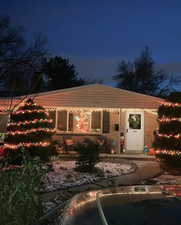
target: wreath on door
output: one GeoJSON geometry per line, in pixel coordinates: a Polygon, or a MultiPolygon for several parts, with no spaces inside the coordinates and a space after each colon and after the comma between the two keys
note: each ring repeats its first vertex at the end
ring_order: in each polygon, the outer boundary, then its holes
{"type": "Polygon", "coordinates": [[[134,129],[141,129],[141,115],[139,114],[130,114],[129,117],[129,121],[128,119],[129,123],[129,128],[134,129]]]}

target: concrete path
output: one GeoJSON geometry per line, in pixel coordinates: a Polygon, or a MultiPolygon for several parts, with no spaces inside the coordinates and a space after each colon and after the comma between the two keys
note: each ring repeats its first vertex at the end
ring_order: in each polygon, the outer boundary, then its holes
{"type": "Polygon", "coordinates": [[[130,161],[136,164],[136,169],[134,173],[129,174],[111,178],[104,180],[98,181],[94,183],[82,185],[77,187],[72,187],[68,188],[65,190],[61,190],[48,193],[42,194],[43,199],[47,201],[51,201],[53,200],[53,198],[56,203],[60,203],[65,201],[69,199],[75,195],[81,192],[92,190],[95,190],[104,188],[120,186],[125,185],[133,185],[140,184],[141,181],[147,179],[154,177],[159,174],[160,174],[161,170],[160,169],[159,163],[155,161],[141,161],[135,160],[137,161],[130,161]]]}
{"type": "Polygon", "coordinates": [[[141,184],[141,180],[142,181],[146,179],[152,178],[160,174],[161,170],[158,162],[154,161],[143,161],[135,160],[137,161],[129,160],[136,165],[135,169],[136,169],[134,173],[129,174],[118,177],[111,178],[104,180],[91,184],[87,184],[77,187],[68,188],[65,190],[61,190],[53,192],[47,193],[42,194],[42,198],[44,203],[45,211],[47,211],[48,215],[49,218],[51,222],[50,225],[60,224],[59,222],[63,211],[67,201],[73,197],[75,195],[81,192],[92,190],[96,190],[110,187],[116,187],[124,185],[134,185],[141,184]],[[51,212],[50,216],[49,214],[48,212],[51,212]]]}
{"type": "Polygon", "coordinates": [[[135,172],[130,174],[125,175],[115,178],[111,178],[115,181],[115,185],[119,186],[122,185],[133,185],[140,184],[141,181],[147,179],[154,177],[160,174],[161,172],[160,166],[158,162],[154,161],[133,161],[137,166],[137,168],[135,172]]]}

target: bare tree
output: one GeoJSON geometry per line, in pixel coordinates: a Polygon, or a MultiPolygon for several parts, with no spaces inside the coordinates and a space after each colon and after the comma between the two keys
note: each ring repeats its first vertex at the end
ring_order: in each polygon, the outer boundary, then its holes
{"type": "Polygon", "coordinates": [[[27,43],[23,35],[24,29],[19,26],[12,26],[8,17],[0,18],[0,84],[8,90],[23,93],[25,93],[32,88],[32,78],[36,73],[41,71],[42,66],[44,59],[47,55],[47,51],[44,47],[46,42],[44,38],[40,35],[35,38],[30,44],[27,43]]]}

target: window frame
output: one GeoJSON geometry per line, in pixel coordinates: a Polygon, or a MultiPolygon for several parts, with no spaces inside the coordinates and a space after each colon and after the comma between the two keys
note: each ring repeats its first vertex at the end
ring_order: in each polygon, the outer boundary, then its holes
{"type": "Polygon", "coordinates": [[[72,110],[66,109],[57,109],[56,112],[56,126],[55,128],[57,133],[66,134],[66,133],[77,134],[82,134],[82,135],[86,134],[84,135],[89,134],[102,134],[102,127],[103,115],[102,111],[104,110],[96,110],[94,111],[99,111],[101,113],[100,126],[100,131],[97,132],[93,131],[91,126],[92,120],[92,113],[91,111],[90,118],[90,125],[89,130],[90,128],[89,132],[80,132],[70,131],[69,128],[69,120],[70,116],[69,118],[70,113],[72,113],[72,110]],[[66,129],[67,127],[66,131],[60,130],[59,131],[57,124],[58,126],[58,111],[62,111],[65,110],[67,111],[67,125],[66,129]]]}
{"type": "MultiPolygon", "coordinates": [[[[55,129],[57,134],[74,134],[87,135],[91,134],[93,135],[97,135],[104,134],[103,131],[103,111],[105,111],[105,109],[104,108],[95,110],[91,110],[90,121],[90,131],[88,132],[80,132],[70,131],[69,128],[69,114],[72,113],[76,112],[76,110],[71,111],[73,110],[66,108],[47,108],[47,111],[55,111],[55,125],[54,129],[55,129]],[[58,129],[58,111],[67,111],[67,126],[65,131],[61,130],[58,129]],[[100,118],[101,118],[100,131],[93,131],[91,126],[92,122],[92,112],[95,112],[93,111],[99,112],[101,113],[100,118]]],[[[80,108],[80,110],[85,110],[89,111],[89,109],[84,108],[80,108]]],[[[111,133],[111,130],[109,130],[109,133],[111,133]]],[[[109,113],[112,111],[108,111],[109,113]]],[[[79,111],[78,109],[77,111],[79,111]]],[[[108,122],[110,123],[110,121],[108,122]]],[[[108,125],[110,126],[110,124],[108,125]]],[[[106,134],[108,134],[107,132],[106,134]]]]}

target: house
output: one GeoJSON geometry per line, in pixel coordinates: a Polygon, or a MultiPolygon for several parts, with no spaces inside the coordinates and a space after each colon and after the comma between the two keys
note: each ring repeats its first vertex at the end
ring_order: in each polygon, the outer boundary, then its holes
{"type": "Polygon", "coordinates": [[[35,94],[36,102],[47,109],[53,121],[56,132],[55,138],[61,142],[65,138],[71,138],[74,142],[79,141],[86,137],[96,140],[97,139],[105,139],[110,141],[112,150],[119,154],[121,152],[120,145],[121,137],[120,136],[121,132],[124,136],[125,140],[124,148],[126,153],[142,153],[145,145],[151,146],[153,141],[153,133],[156,128],[157,130],[157,110],[163,99],[120,89],[100,84],[89,85],[83,86],[35,94]]]}

